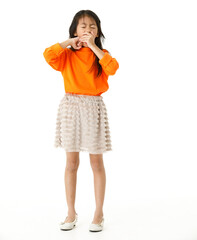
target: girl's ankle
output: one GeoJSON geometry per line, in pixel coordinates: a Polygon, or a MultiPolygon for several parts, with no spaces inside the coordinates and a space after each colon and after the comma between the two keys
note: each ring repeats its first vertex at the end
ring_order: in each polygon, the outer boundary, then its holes
{"type": "Polygon", "coordinates": [[[75,210],[70,211],[69,209],[68,214],[70,216],[75,216],[76,212],[75,210]]]}
{"type": "Polygon", "coordinates": [[[94,215],[98,217],[103,217],[104,213],[103,215],[103,211],[95,211],[94,215]]]}

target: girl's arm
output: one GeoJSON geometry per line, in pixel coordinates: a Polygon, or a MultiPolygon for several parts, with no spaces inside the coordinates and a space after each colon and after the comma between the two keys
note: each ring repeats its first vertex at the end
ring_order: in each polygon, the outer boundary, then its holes
{"type": "Polygon", "coordinates": [[[105,50],[104,51],[99,48],[96,44],[92,44],[91,46],[90,44],[90,47],[92,50],[98,57],[100,59],[99,62],[101,65],[104,71],[107,75],[114,75],[119,67],[119,64],[115,58],[111,58],[113,57],[107,52],[109,51],[105,50]]]}
{"type": "Polygon", "coordinates": [[[99,59],[102,59],[105,53],[95,44],[91,45],[90,46],[91,50],[97,55],[99,59]]]}
{"type": "Polygon", "coordinates": [[[66,48],[70,41],[68,40],[65,41],[65,42],[53,44],[53,45],[45,49],[43,53],[45,59],[48,64],[54,69],[58,71],[62,71],[65,65],[67,57],[67,54],[68,48],[66,48]]]}
{"type": "Polygon", "coordinates": [[[94,35],[87,32],[83,34],[85,35],[81,37],[80,41],[84,41],[87,42],[89,48],[91,48],[91,49],[99,59],[99,62],[102,67],[102,68],[107,75],[114,75],[119,67],[119,64],[115,58],[112,58],[112,57],[108,52],[107,50],[102,50],[96,45],[94,40],[95,36],[94,35]]]}

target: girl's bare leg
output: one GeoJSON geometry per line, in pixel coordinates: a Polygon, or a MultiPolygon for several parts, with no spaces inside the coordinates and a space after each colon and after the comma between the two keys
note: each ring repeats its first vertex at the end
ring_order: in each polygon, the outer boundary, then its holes
{"type": "Polygon", "coordinates": [[[93,171],[94,177],[94,185],[95,195],[96,209],[94,214],[94,218],[92,222],[96,224],[101,222],[103,215],[103,207],[105,192],[106,181],[106,177],[105,170],[103,162],[103,154],[88,154],[90,155],[90,159],[91,167],[93,171]]]}
{"type": "Polygon", "coordinates": [[[75,217],[76,210],[75,209],[75,204],[76,190],[77,176],[77,172],[79,164],[79,152],[66,152],[67,161],[66,164],[64,179],[65,181],[65,188],[66,196],[68,211],[67,217],[64,222],[70,222],[74,221],[75,217]]]}

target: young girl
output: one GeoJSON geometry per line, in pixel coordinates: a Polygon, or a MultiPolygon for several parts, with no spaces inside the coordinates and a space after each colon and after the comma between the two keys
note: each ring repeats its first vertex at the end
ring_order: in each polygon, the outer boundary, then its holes
{"type": "Polygon", "coordinates": [[[105,103],[101,94],[108,90],[108,79],[109,75],[114,75],[119,67],[117,60],[111,56],[107,50],[102,48],[101,39],[105,38],[101,29],[100,20],[96,14],[89,10],[81,10],[75,14],[69,29],[69,39],[61,43],[57,43],[45,49],[43,54],[46,61],[54,70],[61,71],[64,81],[65,94],[60,103],[58,109],[56,124],[55,147],[61,147],[65,150],[67,159],[65,171],[65,185],[68,210],[68,214],[64,222],[60,222],[60,230],[67,230],[73,229],[77,221],[78,215],[75,210],[75,200],[77,172],[79,164],[79,152],[84,151],[89,152],[91,166],[94,176],[94,181],[96,208],[93,220],[89,227],[89,231],[99,231],[103,230],[104,217],[103,216],[103,207],[106,179],[105,170],[103,162],[103,153],[112,150],[108,117],[105,103]]]}

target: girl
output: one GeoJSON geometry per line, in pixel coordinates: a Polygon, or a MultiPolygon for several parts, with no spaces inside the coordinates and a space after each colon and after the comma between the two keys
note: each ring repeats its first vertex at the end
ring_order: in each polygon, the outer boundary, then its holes
{"type": "Polygon", "coordinates": [[[103,162],[103,153],[112,150],[110,132],[107,111],[103,98],[101,94],[108,90],[108,79],[109,75],[114,75],[119,67],[119,65],[115,58],[112,57],[106,49],[103,49],[101,41],[104,36],[101,29],[100,20],[96,14],[89,10],[81,10],[75,14],[69,29],[69,39],[61,43],[57,43],[45,49],[43,54],[46,61],[54,70],[61,71],[64,81],[65,94],[60,103],[58,109],[56,124],[55,147],[61,147],[65,150],[67,159],[65,171],[65,181],[66,197],[68,209],[68,213],[65,221],[60,223],[60,230],[67,230],[73,229],[77,221],[78,216],[75,210],[75,200],[77,172],[79,164],[79,152],[84,151],[89,152],[91,166],[94,176],[94,181],[96,208],[93,220],[89,227],[89,231],[99,231],[103,230],[104,217],[103,216],[103,207],[106,179],[105,170],[103,162]]]}

